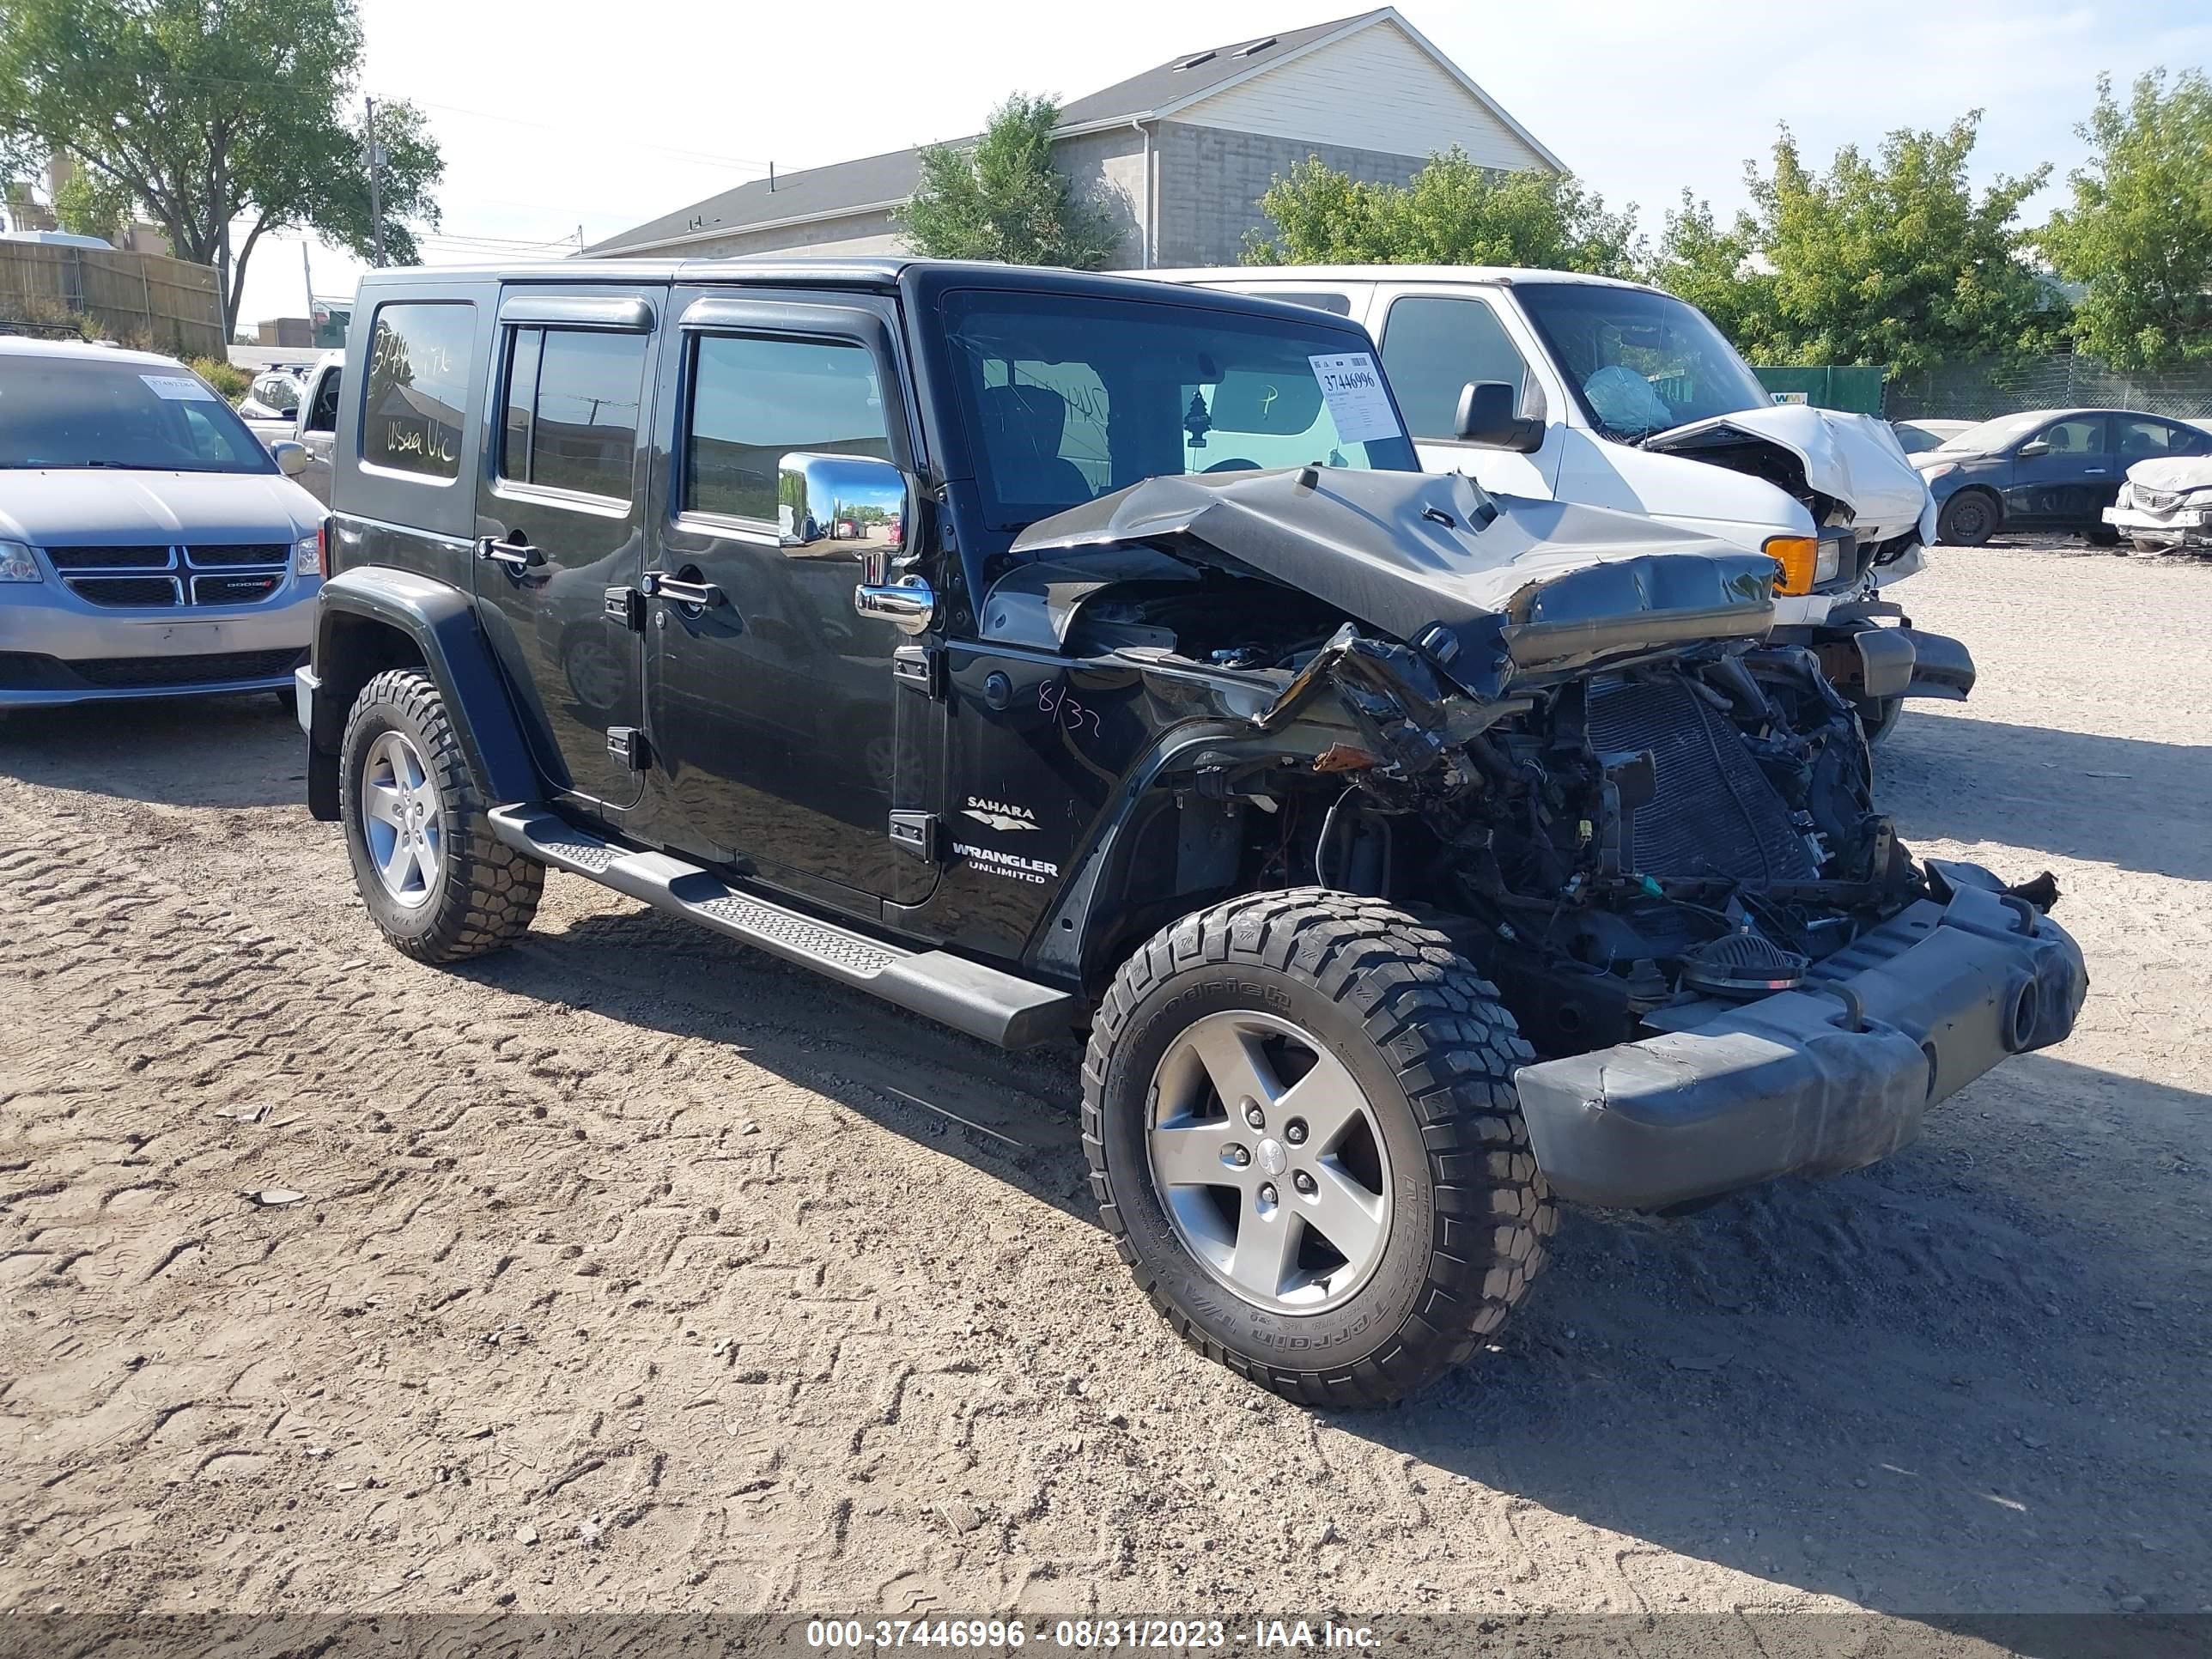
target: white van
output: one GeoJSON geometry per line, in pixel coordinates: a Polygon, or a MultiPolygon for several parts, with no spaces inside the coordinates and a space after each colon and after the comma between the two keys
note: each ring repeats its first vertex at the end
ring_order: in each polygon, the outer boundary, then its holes
{"type": "Polygon", "coordinates": [[[1650,286],[1573,273],[1474,266],[1365,265],[1168,270],[1142,275],[1309,304],[1362,322],[1380,343],[1384,367],[1428,470],[1467,472],[1490,492],[1629,510],[1777,557],[1785,569],[1775,638],[1818,647],[1856,641],[1859,650],[1823,653],[1832,679],[1860,704],[1870,735],[1887,734],[1903,695],[1964,699],[1975,678],[1970,654],[1955,641],[1878,622],[1904,616],[1876,590],[1916,571],[1935,532],[1934,508],[1923,481],[1883,420],[1775,402],[1737,352],[1698,309],[1650,286]]]}

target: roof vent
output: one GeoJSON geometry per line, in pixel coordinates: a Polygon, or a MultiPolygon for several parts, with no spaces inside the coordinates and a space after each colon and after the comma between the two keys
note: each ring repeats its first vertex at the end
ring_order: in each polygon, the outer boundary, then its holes
{"type": "Polygon", "coordinates": [[[1194,68],[1214,58],[1218,53],[1210,50],[1195,55],[1174,64],[1174,70],[1178,72],[1194,68]]]}
{"type": "Polygon", "coordinates": [[[1236,55],[1245,58],[1256,55],[1278,43],[1279,36],[1269,36],[1256,40],[1237,49],[1236,55]]]}

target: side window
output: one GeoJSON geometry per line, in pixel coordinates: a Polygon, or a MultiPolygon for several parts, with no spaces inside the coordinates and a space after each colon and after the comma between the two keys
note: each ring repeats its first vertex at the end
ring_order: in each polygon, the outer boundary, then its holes
{"type": "Polygon", "coordinates": [[[1504,381],[1514,386],[1517,407],[1526,384],[1528,367],[1490,306],[1480,299],[1407,296],[1391,303],[1382,338],[1382,362],[1415,438],[1449,440],[1453,436],[1462,389],[1470,381],[1504,381]]]}
{"type": "Polygon", "coordinates": [[[1042,463],[1066,462],[1081,473],[1088,493],[1093,497],[1110,488],[1109,394],[1095,366],[1088,362],[989,359],[982,366],[986,389],[1013,387],[1012,392],[993,392],[986,399],[987,407],[1022,412],[1008,422],[1042,463]]]}
{"type": "Polygon", "coordinates": [[[2169,454],[2193,453],[2187,431],[2160,421],[2121,418],[2117,421],[2118,452],[2123,460],[2132,461],[2169,454]]]}
{"type": "Polygon", "coordinates": [[[1253,295],[1320,309],[1339,316],[1348,317],[1351,313],[1350,299],[1342,294],[1322,291],[1296,291],[1271,287],[1256,287],[1242,290],[1253,295]]]}
{"type": "Polygon", "coordinates": [[[632,496],[647,337],[641,334],[576,330],[519,328],[510,331],[499,476],[512,481],[627,501],[632,496]]]}
{"type": "Polygon", "coordinates": [[[467,417],[475,307],[465,301],[382,304],[376,311],[369,343],[360,439],[360,457],[369,464],[437,482],[458,477],[463,431],[467,417]]]}
{"type": "Polygon", "coordinates": [[[333,368],[324,374],[317,384],[313,405],[309,410],[305,429],[313,432],[334,432],[337,424],[342,371],[333,368]]]}
{"type": "Polygon", "coordinates": [[[2105,446],[2103,417],[2086,417],[2057,422],[2043,429],[2037,436],[2047,444],[2051,456],[2078,456],[2103,453],[2105,446]]]}
{"type": "Polygon", "coordinates": [[[777,523],[779,462],[787,452],[816,451],[891,459],[876,360],[868,349],[854,343],[704,334],[695,343],[684,435],[683,510],[777,523]]]}

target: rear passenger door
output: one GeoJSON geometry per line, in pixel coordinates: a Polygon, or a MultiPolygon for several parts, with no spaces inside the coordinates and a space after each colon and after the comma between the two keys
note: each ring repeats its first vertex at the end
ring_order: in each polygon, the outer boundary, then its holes
{"type": "Polygon", "coordinates": [[[503,292],[489,383],[487,453],[480,485],[474,567],[478,611],[528,722],[541,764],[574,795],[613,809],[632,805],[642,793],[642,635],[633,629],[628,598],[642,565],[647,439],[653,390],[653,333],[666,289],[511,286],[503,292]]]}

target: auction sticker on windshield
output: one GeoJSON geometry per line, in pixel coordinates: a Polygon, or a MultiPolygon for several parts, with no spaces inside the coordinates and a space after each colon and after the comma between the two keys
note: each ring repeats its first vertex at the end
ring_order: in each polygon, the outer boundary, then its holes
{"type": "Polygon", "coordinates": [[[208,386],[193,377],[142,374],[140,378],[159,398],[173,401],[217,401],[217,395],[208,386]]]}
{"type": "Polygon", "coordinates": [[[1364,351],[1328,355],[1312,355],[1309,358],[1341,441],[1356,442],[1398,437],[1402,433],[1373,355],[1364,351]]]}

